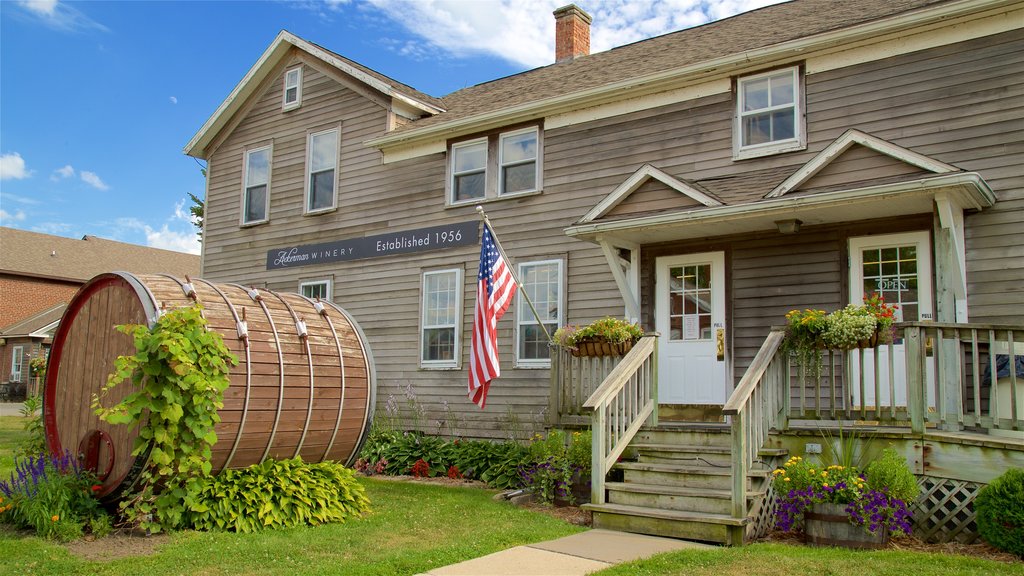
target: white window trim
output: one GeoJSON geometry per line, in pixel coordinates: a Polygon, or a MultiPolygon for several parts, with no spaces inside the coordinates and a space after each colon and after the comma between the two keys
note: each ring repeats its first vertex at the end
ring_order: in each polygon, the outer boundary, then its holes
{"type": "Polygon", "coordinates": [[[339,185],[341,148],[340,136],[341,132],[339,125],[325,130],[311,131],[307,132],[305,177],[303,206],[304,214],[309,215],[316,215],[336,210],[339,185]],[[312,154],[312,148],[313,138],[335,131],[336,137],[336,156],[335,160],[332,202],[330,206],[313,210],[309,208],[312,190],[311,184],[312,154]]]}
{"type": "Polygon", "coordinates": [[[329,278],[321,278],[319,279],[315,279],[300,281],[299,286],[299,293],[302,294],[305,287],[308,286],[320,285],[322,284],[326,285],[326,301],[333,301],[333,279],[329,278]]]}
{"type": "Polygon", "coordinates": [[[303,76],[301,64],[299,66],[286,70],[284,74],[284,86],[282,96],[282,107],[283,111],[291,110],[300,107],[302,102],[302,78],[303,76]],[[287,93],[289,88],[288,77],[292,72],[296,72],[296,98],[294,102],[287,102],[287,93]]]}
{"type": "MultiPolygon", "coordinates": [[[[733,159],[738,160],[758,157],[806,149],[805,104],[804,76],[799,65],[786,69],[776,69],[765,72],[737,78],[734,102],[733,141],[733,159]],[[789,139],[746,146],[742,146],[742,101],[743,95],[742,84],[766,77],[777,75],[784,71],[788,71],[793,74],[795,91],[794,98],[794,137],[789,139]]],[[[771,110],[770,107],[763,110],[771,110]]]]}
{"type": "Polygon", "coordinates": [[[540,136],[538,127],[524,128],[526,129],[512,131],[500,134],[498,138],[498,155],[499,155],[497,167],[498,173],[498,188],[497,195],[500,197],[508,197],[535,192],[539,189],[540,179],[540,136]],[[505,164],[504,159],[504,148],[503,143],[506,138],[529,133],[534,133],[536,140],[536,153],[532,160],[526,160],[508,163],[508,166],[514,166],[528,163],[532,161],[535,165],[535,186],[530,189],[507,193],[505,192],[504,171],[505,164]]]}
{"type": "Polygon", "coordinates": [[[508,199],[540,194],[543,189],[543,142],[544,138],[542,126],[536,125],[494,134],[450,144],[447,149],[446,207],[451,207],[486,203],[508,199]],[[503,194],[502,157],[501,142],[504,137],[530,132],[536,133],[537,143],[537,153],[535,159],[535,187],[529,190],[503,194]],[[484,173],[485,187],[483,197],[456,201],[455,196],[455,176],[469,173],[468,171],[456,174],[454,170],[455,149],[486,142],[486,152],[484,173]]]}
{"type": "Polygon", "coordinates": [[[14,382],[22,382],[22,375],[24,371],[24,346],[12,346],[12,360],[9,381],[14,382]],[[17,371],[14,369],[17,365],[17,371]]]}
{"type": "Polygon", "coordinates": [[[448,201],[449,205],[461,205],[484,201],[488,199],[488,178],[489,172],[488,167],[490,156],[490,148],[487,136],[452,144],[448,170],[449,174],[448,181],[448,201]],[[462,200],[456,200],[455,196],[456,190],[456,177],[461,175],[477,173],[479,170],[457,172],[455,169],[455,158],[456,150],[481,144],[484,143],[484,165],[483,169],[484,179],[484,189],[485,195],[481,198],[473,198],[462,200]]]}
{"type": "MultiPolygon", "coordinates": [[[[516,292],[514,332],[515,362],[515,368],[534,369],[550,368],[550,358],[544,359],[521,359],[520,342],[520,325],[534,325],[538,324],[537,320],[529,310],[529,306],[522,294],[525,287],[516,292]],[[523,306],[530,314],[528,320],[521,320],[520,316],[523,306]]],[[[560,258],[552,258],[550,259],[520,262],[517,266],[517,275],[521,282],[524,277],[523,271],[525,267],[549,264],[558,264],[559,293],[558,298],[558,317],[555,323],[556,328],[565,324],[566,289],[566,269],[564,259],[560,258]]]]}
{"type": "Polygon", "coordinates": [[[243,173],[241,199],[241,209],[239,217],[240,226],[250,226],[267,223],[270,219],[270,213],[269,209],[270,205],[272,174],[273,168],[273,143],[264,145],[246,148],[243,154],[243,173]],[[264,213],[264,219],[247,221],[246,218],[246,208],[247,192],[250,185],[248,181],[249,169],[249,160],[251,154],[263,151],[265,149],[268,153],[268,165],[264,213]]]}
{"type": "Polygon", "coordinates": [[[461,368],[462,353],[461,349],[462,333],[462,315],[464,284],[463,270],[458,268],[424,271],[421,276],[419,351],[420,367],[426,369],[457,369],[461,368]],[[454,326],[446,325],[429,325],[425,323],[426,303],[426,284],[428,276],[452,273],[456,273],[456,317],[454,326]],[[445,328],[454,327],[454,343],[455,357],[451,360],[424,360],[424,340],[425,330],[429,328],[445,328]]]}

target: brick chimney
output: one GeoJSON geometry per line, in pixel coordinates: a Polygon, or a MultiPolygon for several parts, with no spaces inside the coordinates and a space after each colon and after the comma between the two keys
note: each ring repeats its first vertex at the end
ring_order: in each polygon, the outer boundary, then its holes
{"type": "Polygon", "coordinates": [[[590,55],[590,25],[593,18],[573,3],[566,6],[559,8],[553,12],[556,22],[555,42],[556,62],[560,63],[573,60],[579,57],[590,55]]]}

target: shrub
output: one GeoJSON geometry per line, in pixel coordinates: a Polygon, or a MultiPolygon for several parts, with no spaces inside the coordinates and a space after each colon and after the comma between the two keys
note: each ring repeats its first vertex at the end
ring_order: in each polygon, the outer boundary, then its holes
{"type": "Polygon", "coordinates": [[[528,449],[529,463],[520,469],[521,482],[547,504],[551,502],[557,497],[565,499],[573,503],[572,485],[575,479],[589,475],[591,456],[591,432],[575,432],[567,439],[565,431],[552,428],[547,437],[537,434],[528,449]]]}
{"type": "Polygon", "coordinates": [[[39,536],[66,541],[81,537],[86,526],[95,534],[100,535],[109,530],[109,519],[94,496],[95,479],[91,473],[82,469],[72,454],[68,452],[61,457],[44,454],[34,457],[19,459],[9,481],[0,482],[0,521],[22,528],[34,530],[39,536]]]}
{"type": "Polygon", "coordinates": [[[215,477],[203,479],[197,491],[185,497],[191,523],[195,529],[206,530],[216,529],[240,532],[253,532],[263,529],[342,522],[349,518],[360,517],[369,510],[369,502],[364,489],[355,478],[354,473],[337,462],[303,463],[300,458],[286,460],[270,460],[239,470],[227,470],[215,477]]]}
{"type": "Polygon", "coordinates": [[[41,409],[42,405],[42,397],[37,395],[29,395],[19,410],[20,415],[24,418],[23,429],[27,433],[26,437],[21,443],[16,452],[20,456],[26,458],[47,452],[44,427],[41,409]]]}
{"type": "Polygon", "coordinates": [[[867,483],[871,486],[883,486],[888,495],[894,498],[910,503],[915,501],[920,492],[916,478],[909,469],[905,458],[891,448],[885,448],[879,458],[870,463],[865,470],[867,483]]]}
{"type": "Polygon", "coordinates": [[[978,531],[982,538],[995,547],[1024,558],[1024,468],[1011,468],[979,491],[974,503],[978,531]]]}

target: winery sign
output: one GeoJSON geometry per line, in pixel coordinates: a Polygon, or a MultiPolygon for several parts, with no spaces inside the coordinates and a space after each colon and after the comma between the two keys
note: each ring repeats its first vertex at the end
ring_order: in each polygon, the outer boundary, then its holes
{"type": "Polygon", "coordinates": [[[449,225],[445,225],[329,242],[272,249],[268,251],[266,265],[268,270],[280,269],[352,260],[365,259],[409,253],[429,251],[476,244],[479,239],[479,221],[475,220],[449,225]]]}

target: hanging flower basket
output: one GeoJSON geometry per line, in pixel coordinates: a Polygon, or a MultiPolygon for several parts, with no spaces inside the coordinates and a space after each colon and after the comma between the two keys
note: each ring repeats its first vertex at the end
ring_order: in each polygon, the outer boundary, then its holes
{"type": "Polygon", "coordinates": [[[633,345],[632,341],[613,343],[599,339],[590,339],[576,342],[575,347],[571,352],[573,356],[580,357],[622,356],[628,353],[631,349],[633,345]]]}

